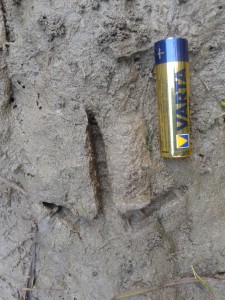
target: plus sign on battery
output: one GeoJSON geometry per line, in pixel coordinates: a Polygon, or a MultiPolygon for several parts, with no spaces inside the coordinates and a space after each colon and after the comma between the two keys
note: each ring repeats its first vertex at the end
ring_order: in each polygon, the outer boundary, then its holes
{"type": "Polygon", "coordinates": [[[161,59],[161,55],[165,53],[163,51],[162,53],[160,48],[159,47],[157,55],[159,56],[159,59],[161,59]]]}

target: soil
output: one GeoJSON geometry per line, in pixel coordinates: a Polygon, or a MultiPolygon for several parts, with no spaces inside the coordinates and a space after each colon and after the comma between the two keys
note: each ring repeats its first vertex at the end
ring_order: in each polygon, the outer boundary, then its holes
{"type": "Polygon", "coordinates": [[[131,299],[173,300],[192,299],[224,299],[220,296],[194,283],[185,284],[162,288],[168,282],[182,278],[193,277],[192,264],[199,276],[225,280],[225,244],[224,240],[225,224],[225,192],[224,109],[219,102],[224,101],[225,59],[225,8],[224,1],[165,0],[161,1],[145,0],[0,0],[0,228],[0,276],[1,300],[50,300],[109,300],[119,293],[147,286],[160,288],[153,292],[135,296],[131,299]],[[155,42],[169,36],[187,37],[189,44],[191,88],[191,117],[193,148],[193,155],[184,159],[164,159],[160,157],[159,145],[153,46],[155,42]],[[25,291],[25,287],[33,289],[25,291]]]}

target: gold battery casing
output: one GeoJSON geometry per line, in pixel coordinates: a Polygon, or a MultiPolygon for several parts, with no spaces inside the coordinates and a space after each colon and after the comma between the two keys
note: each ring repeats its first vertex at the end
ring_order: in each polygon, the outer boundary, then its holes
{"type": "Polygon", "coordinates": [[[156,82],[158,106],[159,133],[160,137],[160,148],[161,156],[167,158],[185,157],[192,154],[192,147],[190,139],[190,112],[189,108],[190,94],[189,65],[189,62],[179,61],[175,61],[171,62],[167,62],[156,65],[156,82]]]}

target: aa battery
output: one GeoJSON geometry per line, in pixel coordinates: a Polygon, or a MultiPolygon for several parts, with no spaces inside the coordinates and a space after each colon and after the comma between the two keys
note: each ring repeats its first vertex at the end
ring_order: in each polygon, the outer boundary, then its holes
{"type": "Polygon", "coordinates": [[[160,147],[161,156],[168,158],[185,157],[191,155],[192,151],[190,136],[190,112],[189,107],[190,91],[189,70],[188,41],[183,38],[166,38],[155,43],[154,48],[156,68],[156,83],[157,93],[158,111],[160,147]]]}

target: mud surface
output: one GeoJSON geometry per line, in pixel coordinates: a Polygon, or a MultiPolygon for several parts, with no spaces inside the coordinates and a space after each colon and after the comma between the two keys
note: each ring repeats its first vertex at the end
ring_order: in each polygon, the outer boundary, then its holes
{"type": "MultiPolygon", "coordinates": [[[[109,300],[120,292],[146,286],[161,286],[172,280],[193,276],[190,265],[194,266],[199,275],[217,279],[225,279],[225,204],[224,111],[219,102],[224,99],[225,62],[225,6],[223,1],[194,1],[110,0],[106,1],[90,0],[2,0],[0,14],[0,212],[0,280],[1,300],[26,299],[53,300],[109,300]],[[191,117],[194,153],[190,158],[169,160],[160,158],[159,149],[153,48],[154,42],[168,36],[180,36],[189,39],[191,84],[191,117]],[[26,286],[35,288],[32,292],[20,290],[26,286]]],[[[206,289],[192,283],[155,291],[132,299],[172,300],[191,299],[222,299],[221,295],[214,295],[206,289]]]]}

